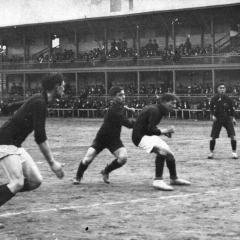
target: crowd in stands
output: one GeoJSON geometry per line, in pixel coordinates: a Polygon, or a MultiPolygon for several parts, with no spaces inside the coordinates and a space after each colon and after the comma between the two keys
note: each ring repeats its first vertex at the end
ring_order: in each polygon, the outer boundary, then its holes
{"type": "MultiPolygon", "coordinates": [[[[75,98],[71,98],[71,95],[69,99],[58,100],[53,104],[49,104],[49,117],[68,117],[91,118],[103,118],[112,103],[109,99],[106,102],[102,99],[98,99],[88,98],[87,96],[75,98]]],[[[204,100],[200,101],[195,104],[191,104],[185,100],[180,100],[174,112],[169,115],[173,118],[183,119],[210,120],[210,103],[211,97],[206,97],[204,100]],[[183,110],[186,109],[186,111],[183,110]]],[[[126,116],[131,117],[136,117],[139,111],[147,105],[156,104],[160,101],[157,97],[145,98],[138,99],[136,98],[130,98],[126,101],[125,105],[130,108],[134,108],[136,109],[135,113],[129,110],[125,110],[126,116]]],[[[235,117],[239,119],[240,117],[240,97],[238,98],[232,98],[233,102],[234,109],[239,111],[235,111],[235,117]]],[[[17,99],[11,99],[6,103],[0,102],[0,108],[4,105],[21,100],[16,98],[17,99]]]]}
{"type": "MultiPolygon", "coordinates": [[[[202,95],[212,95],[213,93],[212,85],[211,87],[209,84],[204,84],[206,85],[199,83],[201,84],[194,83],[193,86],[183,86],[180,84],[176,89],[176,94],[193,95],[197,94],[202,95]]],[[[240,84],[236,84],[232,86],[227,86],[226,89],[226,93],[232,95],[239,95],[240,93],[240,84]]]]}
{"type": "MultiPolygon", "coordinates": [[[[182,56],[195,56],[212,54],[212,44],[208,44],[202,48],[198,45],[193,46],[191,42],[189,37],[187,37],[185,42],[180,44],[178,47],[177,45],[174,52],[173,45],[169,45],[168,47],[160,48],[158,44],[156,39],[149,39],[148,43],[144,46],[141,46],[139,52],[139,57],[136,49],[132,47],[128,47],[128,42],[124,39],[119,39],[117,42],[115,38],[112,40],[110,48],[107,52],[107,56],[105,53],[104,44],[98,48],[95,48],[89,51],[81,51],[76,54],[73,50],[69,50],[65,49],[62,52],[60,51],[53,52],[51,56],[48,55],[48,53],[35,54],[31,57],[31,61],[36,62],[53,61],[51,62],[64,61],[68,61],[73,62],[76,60],[84,60],[88,61],[92,59],[99,59],[104,62],[107,59],[121,58],[128,57],[134,58],[141,57],[161,57],[163,61],[171,59],[175,62],[175,61],[180,60],[182,56]]],[[[16,54],[18,55],[13,55],[9,58],[4,58],[4,61],[19,62],[24,60],[23,54],[16,54]]],[[[240,53],[240,47],[232,48],[230,52],[235,53],[240,53]]],[[[215,45],[215,53],[219,53],[219,50],[215,45]]]]}
{"type": "MultiPolygon", "coordinates": [[[[180,85],[176,87],[176,94],[181,95],[213,95],[213,90],[211,84],[194,83],[193,86],[183,86],[180,82],[180,85]]],[[[143,95],[147,96],[154,95],[160,95],[166,92],[173,92],[173,88],[172,84],[167,82],[160,84],[140,84],[139,95],[143,95]]],[[[105,95],[106,92],[105,85],[101,84],[95,84],[91,85],[88,85],[79,89],[78,94],[80,96],[92,96],[99,95],[97,96],[105,95]]],[[[9,91],[9,95],[23,96],[24,90],[23,92],[23,87],[21,83],[15,83],[13,81],[9,91]]],[[[125,90],[126,96],[133,96],[138,95],[138,88],[132,83],[127,84],[120,84],[125,90]]],[[[231,86],[227,86],[227,89],[226,93],[230,95],[240,95],[240,83],[231,86]]],[[[29,97],[36,93],[40,93],[42,89],[38,85],[33,88],[26,88],[26,97],[29,97]]],[[[76,89],[67,82],[65,88],[65,93],[69,95],[76,95],[76,89]]],[[[112,86],[108,86],[109,89],[112,86]]]]}

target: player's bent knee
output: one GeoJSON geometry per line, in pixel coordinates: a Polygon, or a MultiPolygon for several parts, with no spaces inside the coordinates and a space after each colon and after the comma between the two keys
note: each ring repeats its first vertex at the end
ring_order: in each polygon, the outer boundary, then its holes
{"type": "Polygon", "coordinates": [[[167,159],[166,157],[167,161],[175,161],[174,154],[171,152],[170,151],[167,155],[167,159]]]}
{"type": "Polygon", "coordinates": [[[232,135],[230,137],[231,140],[236,140],[236,136],[232,135]]]}
{"type": "Polygon", "coordinates": [[[39,187],[40,187],[40,186],[42,183],[43,179],[41,175],[36,177],[35,178],[35,179],[31,181],[29,181],[29,184],[31,188],[31,190],[35,189],[39,187]]]}
{"type": "Polygon", "coordinates": [[[126,164],[127,160],[127,156],[121,156],[118,158],[118,162],[122,165],[126,164]]]}

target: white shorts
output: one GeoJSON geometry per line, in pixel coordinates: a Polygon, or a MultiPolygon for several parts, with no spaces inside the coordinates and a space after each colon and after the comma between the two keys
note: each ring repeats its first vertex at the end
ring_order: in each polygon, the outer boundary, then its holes
{"type": "Polygon", "coordinates": [[[151,136],[150,136],[144,135],[146,136],[143,136],[138,146],[140,148],[144,150],[148,153],[152,153],[151,152],[155,146],[158,149],[160,154],[165,155],[169,152],[170,152],[170,149],[166,142],[163,141],[160,137],[155,135],[151,136]]]}
{"type": "Polygon", "coordinates": [[[26,161],[26,160],[29,156],[29,155],[25,149],[23,148],[17,148],[16,146],[12,145],[0,145],[0,160],[10,155],[19,155],[20,157],[20,162],[22,163],[26,161]]]}

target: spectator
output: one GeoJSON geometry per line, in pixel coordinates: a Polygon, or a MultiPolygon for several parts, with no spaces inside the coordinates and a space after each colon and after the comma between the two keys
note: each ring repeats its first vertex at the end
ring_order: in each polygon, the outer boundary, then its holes
{"type": "Polygon", "coordinates": [[[185,43],[184,44],[184,51],[185,55],[190,55],[191,50],[192,46],[191,42],[190,42],[189,38],[187,38],[185,43]]]}

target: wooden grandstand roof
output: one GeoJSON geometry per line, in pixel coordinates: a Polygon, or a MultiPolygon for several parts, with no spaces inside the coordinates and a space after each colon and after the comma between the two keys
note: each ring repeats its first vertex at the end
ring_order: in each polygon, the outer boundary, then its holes
{"type": "Polygon", "coordinates": [[[204,0],[200,1],[186,0],[171,0],[167,1],[163,0],[92,0],[8,0],[6,1],[1,1],[0,28],[14,26],[42,24],[59,22],[74,21],[78,20],[100,18],[124,16],[157,12],[163,12],[180,11],[194,9],[205,9],[217,7],[240,5],[240,0],[204,0]]]}

